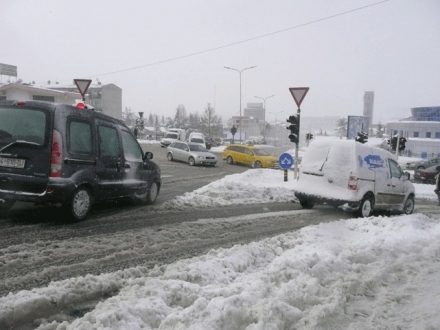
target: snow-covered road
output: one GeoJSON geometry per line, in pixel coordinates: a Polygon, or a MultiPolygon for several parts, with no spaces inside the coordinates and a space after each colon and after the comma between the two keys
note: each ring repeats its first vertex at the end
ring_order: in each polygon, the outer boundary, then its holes
{"type": "Polygon", "coordinates": [[[107,328],[114,329],[160,328],[165,329],[199,329],[364,328],[437,328],[440,324],[438,317],[428,303],[439,298],[440,247],[437,243],[440,235],[440,216],[432,186],[416,185],[416,195],[425,198],[417,208],[425,214],[350,220],[350,214],[326,207],[304,210],[290,202],[292,181],[283,183],[280,171],[264,170],[251,170],[241,174],[231,175],[156,207],[141,218],[133,218],[134,211],[130,209],[103,220],[46,228],[40,237],[32,225],[21,227],[21,233],[13,227],[3,226],[2,230],[10,233],[10,244],[0,243],[0,293],[0,328],[81,329],[107,328]]]}

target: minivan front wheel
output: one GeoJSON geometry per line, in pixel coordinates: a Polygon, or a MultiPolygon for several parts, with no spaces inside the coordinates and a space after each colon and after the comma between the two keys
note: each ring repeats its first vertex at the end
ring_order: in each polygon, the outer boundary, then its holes
{"type": "Polygon", "coordinates": [[[229,155],[226,159],[227,164],[233,165],[231,164],[235,163],[233,162],[233,158],[230,156],[229,155]]]}
{"type": "Polygon", "coordinates": [[[195,159],[193,157],[189,157],[188,162],[190,166],[194,166],[195,164],[195,159]]]}
{"type": "Polygon", "coordinates": [[[79,187],[73,194],[70,203],[68,207],[71,215],[74,220],[82,220],[86,218],[89,213],[91,209],[92,203],[92,197],[90,191],[84,187],[79,187]]]}
{"type": "Polygon", "coordinates": [[[149,204],[153,204],[156,200],[158,196],[159,192],[159,185],[157,182],[153,182],[150,187],[147,194],[147,203],[149,204]]]}
{"type": "Polygon", "coordinates": [[[413,213],[414,209],[414,198],[411,194],[406,200],[404,204],[403,211],[404,214],[408,215],[413,213]]]}
{"type": "Polygon", "coordinates": [[[372,197],[368,195],[364,196],[360,204],[359,208],[357,212],[357,215],[361,217],[368,217],[372,215],[374,205],[374,201],[373,197],[372,197]]]}

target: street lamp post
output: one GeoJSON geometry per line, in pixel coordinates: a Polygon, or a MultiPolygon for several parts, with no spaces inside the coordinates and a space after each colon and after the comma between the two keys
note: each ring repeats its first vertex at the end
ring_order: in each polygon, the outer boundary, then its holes
{"type": "Polygon", "coordinates": [[[266,100],[275,96],[274,94],[266,97],[255,96],[255,98],[263,100],[263,119],[264,128],[263,129],[263,136],[265,139],[266,123],[266,100]]]}
{"type": "Polygon", "coordinates": [[[243,72],[250,69],[256,68],[256,66],[247,67],[242,69],[238,69],[226,66],[223,67],[226,69],[227,69],[235,71],[239,73],[240,93],[239,91],[240,105],[240,111],[239,116],[240,114],[239,123],[239,128],[240,138],[240,142],[242,142],[242,80],[241,76],[242,72],[243,72]]]}

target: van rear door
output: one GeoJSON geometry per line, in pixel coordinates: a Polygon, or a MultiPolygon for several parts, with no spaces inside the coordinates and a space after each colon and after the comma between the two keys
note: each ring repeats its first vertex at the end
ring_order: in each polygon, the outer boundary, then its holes
{"type": "Polygon", "coordinates": [[[16,103],[18,104],[0,105],[0,190],[26,194],[31,193],[39,194],[44,192],[47,186],[50,166],[50,137],[52,120],[50,111],[41,107],[35,108],[24,103],[16,103]]]}

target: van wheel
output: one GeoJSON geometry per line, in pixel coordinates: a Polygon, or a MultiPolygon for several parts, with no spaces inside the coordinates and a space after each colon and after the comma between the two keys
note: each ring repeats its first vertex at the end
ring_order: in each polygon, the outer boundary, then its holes
{"type": "Polygon", "coordinates": [[[373,210],[374,204],[374,198],[369,195],[365,195],[367,196],[364,196],[360,204],[359,208],[357,212],[357,215],[361,217],[367,217],[371,216],[373,210]]]}
{"type": "Polygon", "coordinates": [[[235,162],[233,162],[233,158],[230,156],[229,155],[226,159],[227,164],[231,165],[235,162]]]}
{"type": "Polygon", "coordinates": [[[153,204],[156,200],[159,194],[159,185],[157,182],[153,182],[150,187],[147,194],[147,198],[146,202],[149,204],[153,204]]]}
{"type": "Polygon", "coordinates": [[[12,208],[15,203],[15,201],[13,200],[5,200],[2,202],[0,202],[0,216],[6,216],[11,208],[12,208]]]}
{"type": "Polygon", "coordinates": [[[92,196],[88,188],[83,187],[79,187],[73,194],[70,202],[67,206],[67,210],[69,211],[69,215],[75,220],[81,220],[85,219],[88,215],[91,209],[92,203],[92,196]]]}
{"type": "Polygon", "coordinates": [[[414,199],[414,198],[411,194],[406,200],[404,204],[403,211],[404,214],[408,215],[413,213],[414,209],[414,204],[415,206],[414,199]]]}
{"type": "Polygon", "coordinates": [[[299,199],[300,204],[302,208],[307,209],[312,209],[314,206],[314,202],[312,200],[308,199],[299,199]]]}
{"type": "Polygon", "coordinates": [[[262,166],[261,162],[260,161],[256,161],[253,166],[255,168],[261,168],[262,166]]]}
{"type": "Polygon", "coordinates": [[[189,157],[188,162],[190,166],[194,166],[195,164],[195,159],[193,157],[189,157]]]}
{"type": "Polygon", "coordinates": [[[170,161],[174,160],[173,159],[173,156],[171,152],[170,151],[167,155],[167,159],[170,161]]]}

